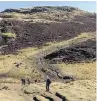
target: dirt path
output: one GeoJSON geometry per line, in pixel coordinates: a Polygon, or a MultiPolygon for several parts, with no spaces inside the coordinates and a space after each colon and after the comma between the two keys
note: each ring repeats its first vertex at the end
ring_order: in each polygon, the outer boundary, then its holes
{"type": "Polygon", "coordinates": [[[63,76],[60,70],[59,71],[58,67],[53,66],[48,63],[44,58],[45,56],[50,54],[61,49],[71,47],[69,46],[73,46],[86,41],[95,37],[96,36],[91,33],[87,34],[89,33],[84,33],[80,35],[79,36],[74,38],[75,39],[72,39],[65,41],[55,44],[52,45],[47,47],[48,48],[45,48],[39,51],[35,54],[34,55],[27,58],[28,59],[32,61],[33,66],[37,68],[39,71],[40,72],[46,77],[47,74],[50,78],[54,79],[58,79],[62,78],[65,74],[63,76]]]}

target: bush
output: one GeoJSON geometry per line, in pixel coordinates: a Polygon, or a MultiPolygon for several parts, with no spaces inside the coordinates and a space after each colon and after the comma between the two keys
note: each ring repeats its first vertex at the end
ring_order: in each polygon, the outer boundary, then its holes
{"type": "Polygon", "coordinates": [[[12,33],[2,33],[1,36],[4,37],[12,38],[16,38],[16,34],[12,33]]]}

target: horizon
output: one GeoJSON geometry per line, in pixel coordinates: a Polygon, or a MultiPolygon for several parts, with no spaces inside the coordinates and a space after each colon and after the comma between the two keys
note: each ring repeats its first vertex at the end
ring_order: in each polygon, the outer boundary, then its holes
{"type": "Polygon", "coordinates": [[[0,1],[0,12],[4,11],[6,9],[13,9],[26,8],[30,8],[38,6],[69,6],[81,9],[82,10],[87,11],[92,13],[96,12],[96,1],[0,1]]]}

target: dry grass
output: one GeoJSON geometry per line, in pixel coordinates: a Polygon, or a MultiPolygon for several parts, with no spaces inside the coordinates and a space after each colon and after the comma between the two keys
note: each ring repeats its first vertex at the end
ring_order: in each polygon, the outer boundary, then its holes
{"type": "Polygon", "coordinates": [[[0,92],[0,101],[26,101],[28,100],[24,98],[26,97],[22,96],[23,94],[21,96],[21,91],[18,89],[20,89],[20,85],[15,84],[17,85],[12,84],[14,85],[10,84],[12,85],[8,84],[10,85],[5,84],[1,84],[0,86],[0,90],[1,88],[2,90],[0,92]],[[7,87],[7,89],[3,89],[2,88],[6,87],[7,87]],[[16,89],[15,87],[16,85],[16,89]]]}
{"type": "MultiPolygon", "coordinates": [[[[92,39],[91,40],[95,38],[95,34],[91,33],[83,33],[81,34],[77,37],[73,38],[75,39],[69,39],[71,40],[64,41],[57,43],[56,42],[52,43],[48,43],[48,45],[46,46],[41,47],[43,48],[37,49],[39,48],[34,48],[30,47],[26,49],[19,50],[17,55],[9,54],[11,55],[0,55],[0,75],[3,74],[9,75],[11,77],[15,77],[13,76],[17,77],[21,76],[30,75],[35,78],[35,77],[39,77],[41,76],[41,72],[40,74],[39,72],[36,67],[37,67],[37,64],[35,63],[36,61],[35,62],[34,57],[39,58],[40,58],[49,54],[55,51],[59,50],[63,48],[70,47],[71,45],[75,45],[79,43],[87,41],[88,39],[92,39]],[[14,63],[18,63],[18,64],[22,63],[21,64],[18,69],[14,63]]],[[[82,77],[83,77],[86,72],[87,74],[87,69],[85,69],[85,70],[82,77]]],[[[82,65],[79,67],[83,66],[81,67],[85,67],[86,66],[82,65]]],[[[87,64],[89,67],[90,65],[89,63],[89,65],[87,64]]],[[[94,73],[93,75],[96,73],[92,72],[94,73]]],[[[75,75],[79,76],[77,74],[75,75]]],[[[95,66],[94,64],[93,66],[95,66]]],[[[77,70],[75,71],[77,72],[77,70]]],[[[76,67],[77,69],[77,66],[76,67]]]]}
{"type": "MultiPolygon", "coordinates": [[[[18,76],[20,73],[20,75],[24,75],[27,74],[25,75],[30,74],[28,73],[32,71],[28,69],[27,69],[27,64],[24,63],[24,60],[31,55],[35,54],[37,50],[37,48],[30,48],[30,47],[26,49],[19,50],[17,55],[10,54],[8,55],[0,55],[0,74],[6,74],[6,73],[11,76],[15,76],[14,75],[18,76]],[[23,64],[21,64],[19,70],[16,66],[15,68],[15,64],[13,63],[19,63],[17,64],[21,63],[23,64]]],[[[28,67],[32,67],[30,66],[28,66],[28,67]]]]}
{"type": "Polygon", "coordinates": [[[49,93],[45,92],[45,85],[46,84],[42,83],[35,85],[37,84],[33,84],[29,86],[24,88],[26,91],[34,96],[35,96],[39,99],[43,100],[44,101],[48,100],[43,98],[42,99],[41,95],[45,95],[50,97],[54,99],[57,99],[56,101],[60,101],[62,100],[58,100],[58,97],[55,96],[56,91],[57,92],[66,97],[67,100],[68,98],[68,101],[95,101],[96,99],[96,93],[95,89],[96,85],[95,86],[95,81],[87,80],[78,80],[80,81],[75,81],[70,83],[64,84],[66,83],[54,82],[52,83],[50,88],[50,92],[52,93],[49,93]]]}
{"type": "Polygon", "coordinates": [[[47,42],[48,46],[41,47],[43,48],[37,52],[40,54],[42,55],[40,56],[45,56],[52,53],[53,52],[57,51],[61,49],[66,48],[71,46],[76,45],[82,42],[84,42],[90,39],[93,40],[95,40],[96,35],[95,32],[93,33],[80,33],[79,36],[76,37],[68,40],[67,41],[63,41],[58,43],[56,42],[52,43],[48,43],[47,42]]]}
{"type": "Polygon", "coordinates": [[[54,22],[52,23],[59,21],[57,22],[61,22],[65,20],[71,20],[75,19],[75,16],[85,15],[86,13],[80,10],[81,11],[76,11],[78,10],[71,12],[64,11],[60,11],[48,12],[40,12],[36,13],[26,14],[13,12],[6,13],[8,12],[3,13],[1,17],[6,18],[20,18],[22,20],[28,21],[26,20],[30,21],[28,20],[34,20],[32,21],[36,23],[37,22],[43,22],[41,23],[50,22],[54,22]],[[43,19],[45,21],[40,20],[43,19]],[[38,18],[39,20],[37,20],[38,18]]]}
{"type": "Polygon", "coordinates": [[[37,97],[37,99],[40,99],[42,101],[47,101],[49,100],[42,96],[42,95],[50,97],[57,100],[54,101],[61,101],[63,100],[59,98],[54,94],[57,92],[66,97],[67,100],[68,98],[68,101],[96,101],[96,88],[95,81],[87,80],[79,80],[77,81],[76,81],[69,83],[53,82],[50,87],[50,93],[46,92],[45,91],[45,83],[40,83],[23,86],[22,86],[19,84],[14,84],[4,83],[6,84],[2,83],[0,86],[0,89],[2,89],[0,92],[0,101],[33,101],[33,97],[37,97]],[[1,88],[3,88],[6,87],[9,89],[7,90],[1,88]],[[24,91],[28,93],[29,94],[24,93],[24,91]]]}
{"type": "Polygon", "coordinates": [[[62,72],[64,74],[68,75],[72,75],[79,79],[84,80],[88,80],[86,79],[91,80],[95,80],[96,78],[96,62],[92,62],[86,63],[84,62],[82,63],[68,64],[62,63],[64,64],[55,64],[55,66],[58,66],[62,72]]]}
{"type": "Polygon", "coordinates": [[[17,18],[15,19],[19,18],[23,18],[27,15],[23,14],[21,14],[13,12],[14,13],[5,13],[0,15],[1,17],[6,18],[17,18]]]}

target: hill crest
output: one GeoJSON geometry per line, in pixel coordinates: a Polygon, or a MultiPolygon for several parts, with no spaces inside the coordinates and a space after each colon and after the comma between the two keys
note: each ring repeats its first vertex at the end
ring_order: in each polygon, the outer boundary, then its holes
{"type": "Polygon", "coordinates": [[[60,11],[64,11],[71,12],[75,10],[77,10],[82,11],[79,9],[74,7],[66,6],[35,6],[37,7],[27,8],[13,9],[12,8],[6,9],[3,11],[2,12],[2,13],[6,12],[10,12],[23,13],[27,13],[25,14],[30,13],[43,12],[49,12],[60,11]]]}

